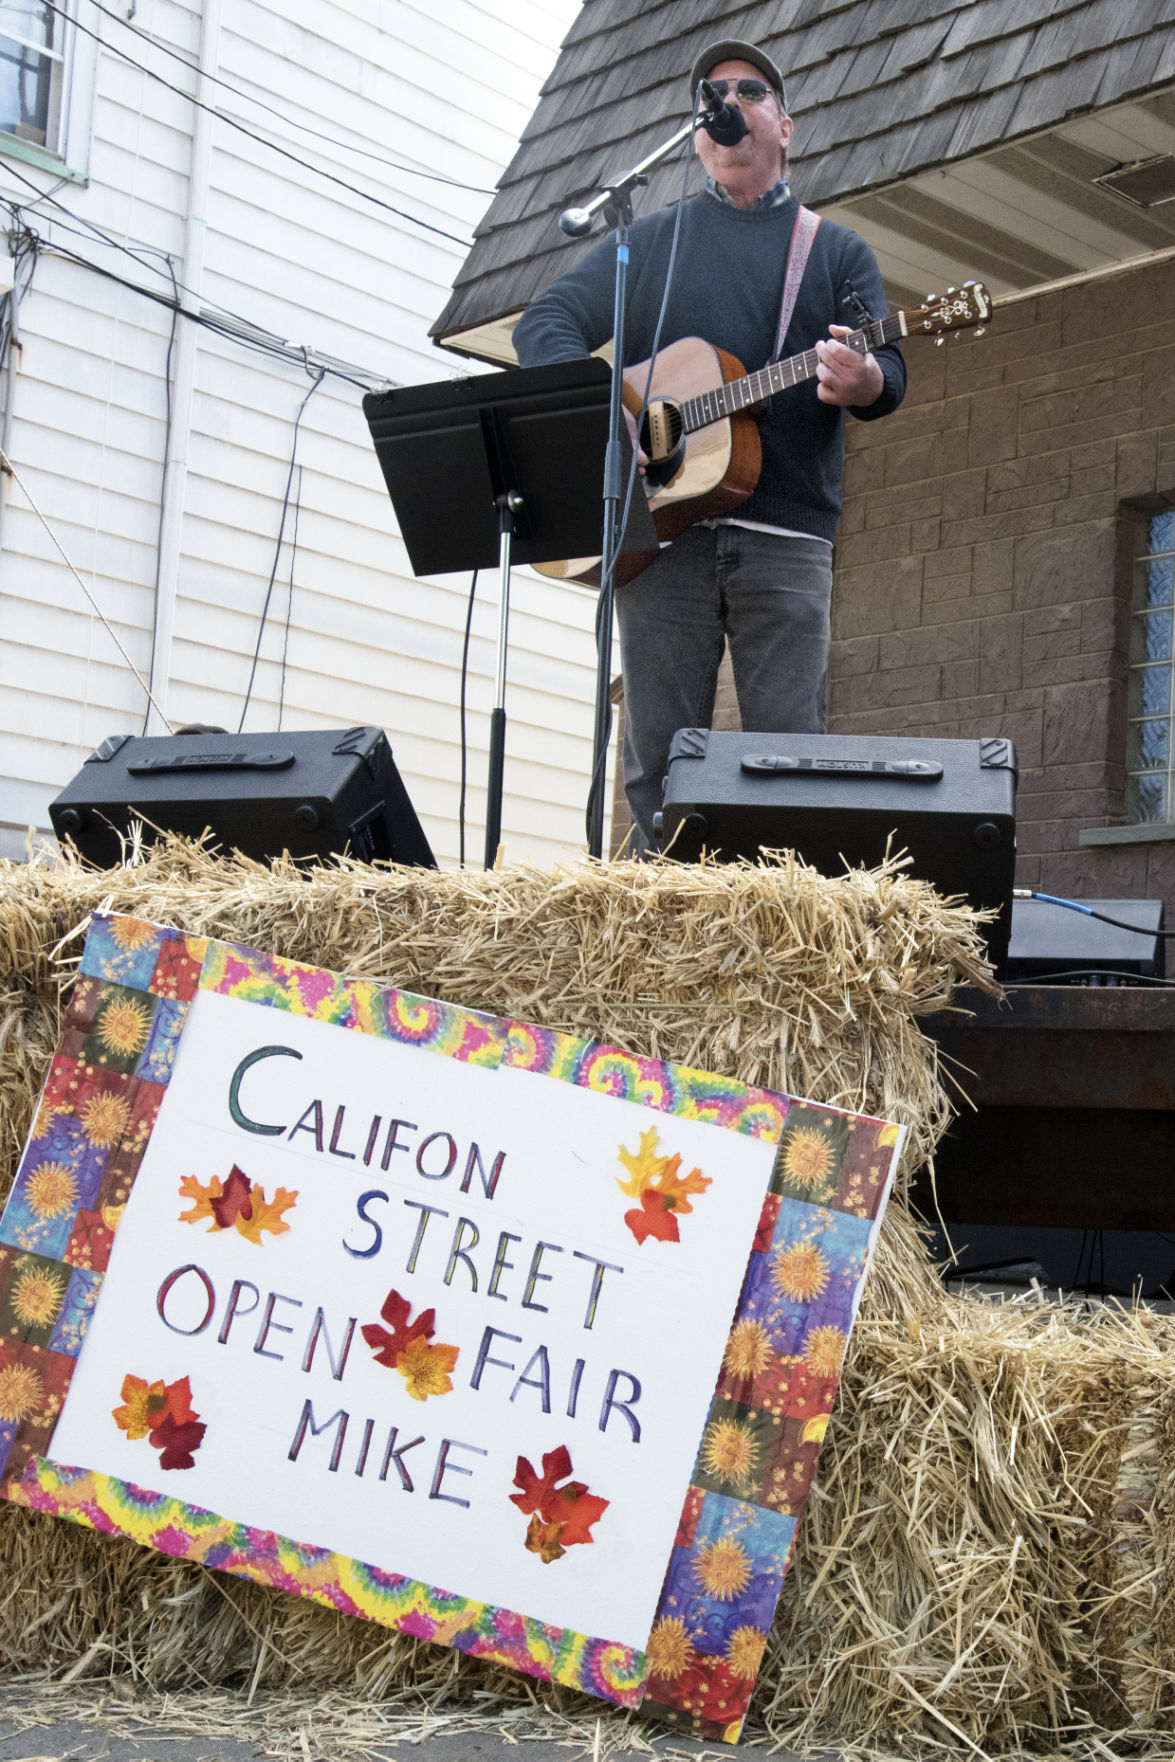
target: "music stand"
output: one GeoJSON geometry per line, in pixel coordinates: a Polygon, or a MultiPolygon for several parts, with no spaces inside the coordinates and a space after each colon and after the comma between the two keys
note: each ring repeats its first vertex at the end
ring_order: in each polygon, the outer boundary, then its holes
{"type": "MultiPolygon", "coordinates": [[[[365,394],[363,408],[414,573],[418,576],[499,566],[500,590],[496,701],[491,720],[485,868],[493,867],[500,838],[506,719],[505,688],[510,566],[598,555],[601,550],[601,488],[608,433],[611,369],[603,360],[594,358],[365,394]]],[[[634,495],[620,547],[656,551],[658,542],[644,493],[634,495]]],[[[622,438],[626,471],[632,454],[626,433],[622,438]]]]}

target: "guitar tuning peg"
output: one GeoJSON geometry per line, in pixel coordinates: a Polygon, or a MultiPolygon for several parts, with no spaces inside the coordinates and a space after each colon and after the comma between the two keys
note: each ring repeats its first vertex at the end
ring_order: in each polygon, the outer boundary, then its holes
{"type": "Polygon", "coordinates": [[[981,326],[975,327],[974,335],[979,338],[985,334],[986,326],[981,326]]]}
{"type": "Polygon", "coordinates": [[[935,337],[935,347],[942,347],[946,340],[945,335],[940,334],[935,337]]]}

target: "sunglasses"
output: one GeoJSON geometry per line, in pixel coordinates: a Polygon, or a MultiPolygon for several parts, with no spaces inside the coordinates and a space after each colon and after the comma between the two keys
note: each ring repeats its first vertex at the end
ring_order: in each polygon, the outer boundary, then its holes
{"type": "Polygon", "coordinates": [[[762,103],[767,97],[770,89],[766,82],[745,78],[736,82],[720,79],[708,82],[718,97],[725,99],[732,89],[740,102],[754,104],[762,103]]]}

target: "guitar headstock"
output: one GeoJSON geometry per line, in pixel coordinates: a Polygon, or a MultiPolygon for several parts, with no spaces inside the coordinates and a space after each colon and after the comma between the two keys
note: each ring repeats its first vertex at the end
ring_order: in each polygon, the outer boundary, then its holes
{"type": "Polygon", "coordinates": [[[928,295],[923,306],[914,310],[907,309],[902,314],[907,336],[919,333],[936,335],[940,343],[947,332],[978,327],[978,335],[990,320],[992,309],[991,297],[982,283],[971,281],[959,288],[951,287],[942,295],[928,295]]]}

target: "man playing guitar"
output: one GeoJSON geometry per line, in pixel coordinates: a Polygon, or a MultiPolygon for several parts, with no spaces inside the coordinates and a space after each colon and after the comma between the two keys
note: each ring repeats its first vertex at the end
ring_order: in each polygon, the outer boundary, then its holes
{"type": "MultiPolygon", "coordinates": [[[[654,848],[653,815],[660,807],[670,739],[680,726],[709,726],[724,639],[729,642],[743,727],[765,732],[825,730],[832,550],[840,508],[844,409],[867,421],[891,413],[905,393],[905,366],[896,343],[862,355],[840,341],[868,314],[878,320],[886,310],[880,275],[871,250],[856,234],[827,220],[818,225],[788,260],[800,208],[787,183],[787,153],[793,130],[781,72],[759,46],[730,39],[713,44],[696,60],[690,76],[691,101],[702,78],[743,115],[747,133],[733,145],[721,145],[700,127],[695,146],[707,174],[706,190],[686,203],[661,345],[700,336],[754,370],[783,355],[816,348],[816,376],[765,405],[760,426],[762,465],[757,484],[734,511],[691,527],[615,595],[625,692],[625,787],[637,829],[636,850],[654,848]],[[785,280],[790,283],[791,311],[779,336],[785,280]]],[[[513,342],[524,367],[580,358],[608,341],[612,325],[614,249],[606,241],[538,297],[516,327],[513,342]]],[[[675,210],[666,209],[633,222],[625,358],[636,362],[650,355],[666,280],[675,210]]]]}

